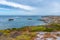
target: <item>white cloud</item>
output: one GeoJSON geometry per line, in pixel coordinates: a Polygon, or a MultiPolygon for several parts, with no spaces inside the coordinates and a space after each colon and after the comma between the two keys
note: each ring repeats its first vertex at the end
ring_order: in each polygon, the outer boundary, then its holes
{"type": "Polygon", "coordinates": [[[37,11],[36,9],[36,15],[60,15],[60,3],[58,2],[51,2],[47,4],[46,3],[44,7],[40,8],[39,7],[37,11]]]}
{"type": "Polygon", "coordinates": [[[58,2],[52,2],[48,3],[48,5],[45,5],[47,6],[40,9],[41,11],[39,12],[44,12],[49,14],[53,13],[57,13],[55,14],[60,13],[60,3],[58,2]]]}
{"type": "Polygon", "coordinates": [[[11,2],[8,2],[4,0],[0,0],[0,4],[11,6],[17,8],[19,8],[27,10],[34,10],[36,8],[26,5],[19,4],[11,2]]]}
{"type": "Polygon", "coordinates": [[[57,13],[60,12],[60,3],[56,2],[54,2],[50,4],[50,6],[51,10],[49,10],[53,13],[57,13]]]}

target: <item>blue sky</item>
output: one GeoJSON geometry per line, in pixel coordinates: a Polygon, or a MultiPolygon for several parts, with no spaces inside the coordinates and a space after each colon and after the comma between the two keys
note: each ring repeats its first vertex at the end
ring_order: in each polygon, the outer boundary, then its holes
{"type": "Polygon", "coordinates": [[[0,0],[0,15],[60,15],[60,0],[0,0]]]}

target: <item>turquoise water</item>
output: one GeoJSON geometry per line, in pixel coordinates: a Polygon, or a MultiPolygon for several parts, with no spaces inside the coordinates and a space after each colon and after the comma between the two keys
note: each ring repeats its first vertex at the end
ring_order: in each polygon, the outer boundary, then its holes
{"type": "Polygon", "coordinates": [[[25,26],[34,26],[44,24],[44,22],[40,21],[37,20],[41,18],[41,16],[0,16],[0,29],[4,29],[11,28],[19,28],[25,26]],[[13,21],[9,21],[9,19],[15,19],[13,21]],[[30,18],[33,20],[28,20],[30,18]]]}

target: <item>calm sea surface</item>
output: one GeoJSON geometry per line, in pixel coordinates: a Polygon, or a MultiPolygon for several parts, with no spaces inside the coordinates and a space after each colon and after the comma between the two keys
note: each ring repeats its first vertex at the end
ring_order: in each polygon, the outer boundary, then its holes
{"type": "Polygon", "coordinates": [[[25,26],[34,26],[44,24],[44,22],[40,21],[37,20],[41,18],[41,16],[0,16],[0,29],[4,29],[11,28],[19,28],[25,26]],[[13,21],[9,21],[9,19],[15,19],[13,21]],[[33,20],[28,20],[29,18],[33,20]]]}

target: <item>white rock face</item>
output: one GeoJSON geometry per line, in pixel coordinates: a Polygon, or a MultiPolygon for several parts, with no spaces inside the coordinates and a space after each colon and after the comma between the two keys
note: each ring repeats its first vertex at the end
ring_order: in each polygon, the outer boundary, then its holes
{"type": "Polygon", "coordinates": [[[53,40],[53,38],[46,38],[46,40],[53,40]]]}
{"type": "MultiPolygon", "coordinates": [[[[39,32],[36,36],[38,37],[34,40],[44,40],[44,38],[43,38],[45,33],[47,32],[39,32]]],[[[60,32],[51,32],[51,36],[52,35],[58,39],[55,40],[60,40],[60,37],[56,36],[56,34],[60,34],[60,32]]],[[[54,38],[46,38],[46,40],[54,40],[54,38]]]]}
{"type": "Polygon", "coordinates": [[[60,37],[57,37],[57,40],[60,40],[60,37]]]}

